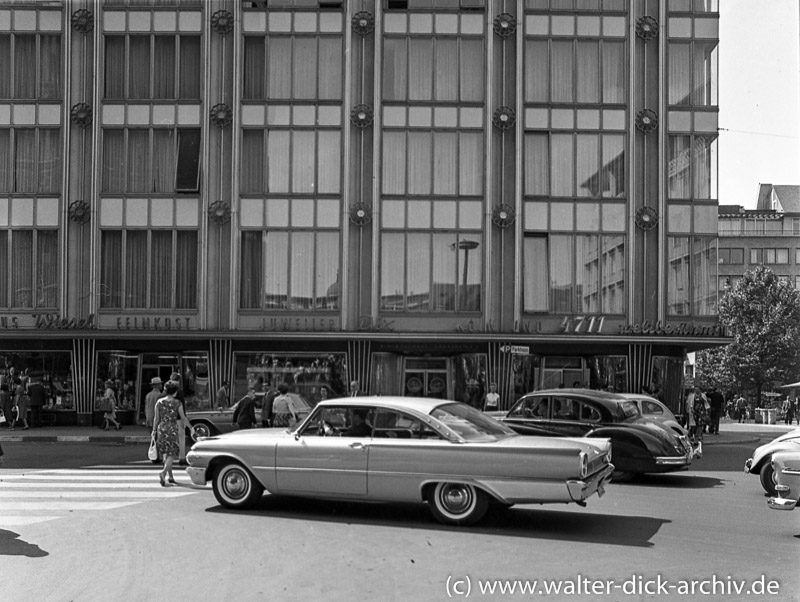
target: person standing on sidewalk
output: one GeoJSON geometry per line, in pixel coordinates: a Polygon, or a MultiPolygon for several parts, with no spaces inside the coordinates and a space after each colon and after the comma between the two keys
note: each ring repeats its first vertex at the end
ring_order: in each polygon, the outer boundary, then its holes
{"type": "Polygon", "coordinates": [[[21,379],[19,377],[15,377],[14,384],[14,405],[17,410],[17,415],[15,419],[12,419],[11,428],[13,431],[17,422],[22,421],[24,425],[23,430],[29,429],[27,418],[27,396],[25,393],[25,389],[21,379]]]}
{"type": "Polygon", "coordinates": [[[725,403],[723,395],[716,387],[712,387],[709,392],[708,397],[710,406],[709,417],[709,434],[719,435],[719,424],[725,403]]]}
{"type": "Polygon", "coordinates": [[[32,377],[28,386],[28,392],[30,403],[31,419],[30,424],[31,428],[41,428],[43,424],[42,419],[42,409],[46,401],[46,391],[39,377],[32,377]]]}
{"type": "Polygon", "coordinates": [[[741,394],[736,400],[735,409],[738,421],[738,423],[742,423],[746,421],[747,417],[747,402],[741,394]]]}
{"type": "Polygon", "coordinates": [[[0,411],[2,411],[6,421],[5,426],[10,429],[12,429],[12,423],[13,419],[12,416],[13,400],[9,390],[8,384],[5,382],[0,383],[0,411]]]}
{"type": "Polygon", "coordinates": [[[162,397],[162,388],[163,384],[161,379],[157,375],[150,380],[151,390],[145,397],[145,415],[146,427],[152,429],[153,425],[155,410],[155,405],[159,398],[162,397]]]}

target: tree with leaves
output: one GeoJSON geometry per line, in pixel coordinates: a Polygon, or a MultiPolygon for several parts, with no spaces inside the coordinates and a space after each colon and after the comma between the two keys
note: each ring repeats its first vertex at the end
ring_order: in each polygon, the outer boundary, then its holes
{"type": "Polygon", "coordinates": [[[733,338],[733,342],[722,350],[710,352],[698,364],[706,363],[702,378],[709,371],[709,384],[715,384],[726,389],[742,389],[754,391],[756,402],[760,402],[762,391],[769,390],[775,385],[798,380],[800,369],[800,293],[787,282],[782,281],[767,267],[760,265],[746,273],[719,302],[719,317],[733,338]],[[719,362],[717,372],[710,370],[709,361],[719,362]],[[733,380],[726,385],[717,381],[728,377],[733,380]]]}

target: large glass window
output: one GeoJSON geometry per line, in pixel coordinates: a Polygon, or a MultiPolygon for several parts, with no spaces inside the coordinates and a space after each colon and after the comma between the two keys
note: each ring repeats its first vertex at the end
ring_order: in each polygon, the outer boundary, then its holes
{"type": "Polygon", "coordinates": [[[623,314],[625,307],[625,256],[624,235],[527,234],[523,242],[523,311],[574,314],[623,314]]]}
{"type": "Polygon", "coordinates": [[[200,130],[191,128],[160,129],[104,129],[103,137],[102,193],[156,193],[197,192],[199,188],[201,137],[200,130]]]}
{"type": "Polygon", "coordinates": [[[15,384],[21,384],[26,387],[32,375],[37,375],[45,390],[45,404],[42,408],[46,411],[75,411],[75,404],[72,383],[71,356],[69,352],[16,351],[0,353],[0,384],[8,385],[12,391],[15,384]]]}
{"type": "Polygon", "coordinates": [[[525,195],[610,198],[625,196],[625,136],[620,134],[600,134],[584,132],[576,133],[568,132],[558,133],[528,132],[525,136],[525,195]]]}
{"type": "Polygon", "coordinates": [[[106,35],[105,40],[105,57],[104,98],[112,100],[125,100],[129,99],[144,100],[180,99],[199,100],[202,71],[200,36],[163,34],[155,35],[106,35]]]}
{"type": "Polygon", "coordinates": [[[241,248],[240,309],[277,310],[334,310],[339,308],[340,244],[340,232],[339,201],[334,199],[268,199],[250,201],[249,206],[255,207],[261,216],[260,223],[243,223],[248,229],[242,229],[241,248]]]}
{"type": "Polygon", "coordinates": [[[669,105],[686,106],[714,106],[718,104],[718,44],[717,40],[709,41],[700,41],[696,40],[691,42],[680,42],[670,41],[668,48],[668,101],[669,105]]]}
{"type": "Polygon", "coordinates": [[[693,199],[717,199],[717,173],[718,165],[716,136],[704,135],[675,135],[668,138],[668,193],[670,198],[693,199]]]}
{"type": "Polygon", "coordinates": [[[341,34],[329,36],[289,35],[270,35],[266,37],[245,37],[243,98],[247,100],[341,100],[343,93],[343,42],[341,34]]]}
{"type": "Polygon", "coordinates": [[[61,34],[23,34],[0,34],[0,77],[0,99],[28,100],[41,99],[61,99],[63,94],[61,82],[62,65],[61,56],[61,34]]]}
{"type": "Polygon", "coordinates": [[[349,378],[348,380],[346,355],[342,353],[304,353],[300,354],[263,352],[265,353],[240,353],[235,355],[235,373],[231,391],[232,403],[239,400],[250,389],[255,389],[258,406],[268,392],[277,390],[279,384],[286,384],[290,391],[302,395],[311,406],[323,399],[347,396],[349,378]]]}
{"type": "Polygon", "coordinates": [[[381,310],[389,311],[481,311],[483,238],[481,229],[482,221],[482,203],[478,201],[430,200],[384,200],[383,205],[381,255],[381,310]]]}
{"type": "Polygon", "coordinates": [[[406,37],[385,36],[384,43],[383,96],[385,101],[399,101],[480,103],[484,102],[484,43],[482,39],[463,36],[459,38],[430,37],[414,35],[406,37]]]}
{"type": "Polygon", "coordinates": [[[586,39],[540,39],[532,38],[525,41],[525,78],[524,99],[526,103],[594,103],[617,104],[625,102],[627,76],[625,43],[621,41],[586,39]]]}
{"type": "Polygon", "coordinates": [[[198,270],[198,235],[196,231],[180,230],[103,230],[101,241],[101,282],[100,307],[111,309],[197,309],[198,270]]]}
{"type": "Polygon", "coordinates": [[[47,308],[52,309],[58,307],[58,230],[0,230],[0,307],[12,308],[47,308]]]}
{"type": "Polygon", "coordinates": [[[272,127],[268,129],[247,129],[242,132],[242,150],[241,193],[252,193],[339,194],[341,190],[342,156],[340,129],[283,129],[272,127]]]}
{"type": "Polygon", "coordinates": [[[691,237],[669,237],[668,242],[668,251],[669,263],[667,288],[668,298],[668,315],[716,315],[718,291],[717,289],[718,277],[717,243],[715,238],[691,237]]]}
{"type": "Polygon", "coordinates": [[[62,170],[60,130],[44,128],[0,128],[0,193],[15,193],[38,194],[57,193],[61,191],[61,178],[62,170]]]}

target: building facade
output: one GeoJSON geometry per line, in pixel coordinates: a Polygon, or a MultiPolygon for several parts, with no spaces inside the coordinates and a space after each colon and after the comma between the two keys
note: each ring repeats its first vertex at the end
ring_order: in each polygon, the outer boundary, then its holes
{"type": "Polygon", "coordinates": [[[262,390],[283,380],[314,400],[323,387],[332,396],[345,394],[352,379],[369,393],[445,397],[479,405],[490,381],[497,382],[503,408],[529,389],[574,384],[629,392],[653,386],[674,409],[680,404],[685,353],[726,342],[717,320],[717,0],[58,0],[0,5],[0,70],[0,355],[5,378],[40,373],[48,387],[52,419],[61,424],[88,424],[106,380],[112,380],[128,421],[140,421],[150,378],[180,372],[190,409],[215,404],[215,391],[229,379],[236,400],[251,386],[262,390]]]}
{"type": "Polygon", "coordinates": [[[738,205],[719,205],[719,294],[723,294],[742,277],[744,273],[760,265],[768,266],[779,278],[800,289],[800,185],[784,185],[760,184],[755,210],[747,210],[738,205]]]}

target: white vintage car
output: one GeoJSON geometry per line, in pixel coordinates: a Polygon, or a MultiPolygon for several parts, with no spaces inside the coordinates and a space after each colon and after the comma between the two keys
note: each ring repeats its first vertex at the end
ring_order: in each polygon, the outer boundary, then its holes
{"type": "Polygon", "coordinates": [[[783,451],[791,451],[800,452],[800,429],[795,429],[782,434],[771,441],[755,449],[752,456],[745,462],[744,473],[759,474],[762,486],[766,493],[772,496],[776,495],[776,483],[773,465],[771,460],[775,453],[783,451]]]}
{"type": "Polygon", "coordinates": [[[195,484],[204,485],[211,480],[217,501],[228,508],[251,507],[266,491],[272,494],[337,499],[394,502],[427,502],[434,516],[445,524],[470,524],[482,518],[491,502],[507,507],[520,503],[576,503],[582,505],[594,494],[602,495],[613,471],[610,442],[606,439],[562,438],[520,436],[505,425],[464,404],[445,400],[399,397],[361,397],[321,401],[304,421],[288,429],[255,429],[239,431],[198,441],[187,455],[187,472],[195,484]]]}
{"type": "Polygon", "coordinates": [[[792,510],[797,506],[800,495],[800,451],[780,451],[773,454],[771,460],[775,481],[776,496],[768,498],[768,506],[773,509],[784,510],[792,510]]]}

